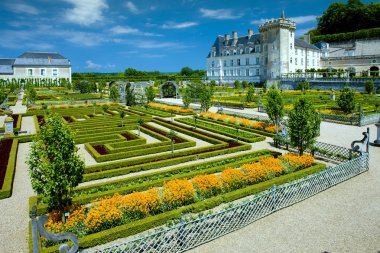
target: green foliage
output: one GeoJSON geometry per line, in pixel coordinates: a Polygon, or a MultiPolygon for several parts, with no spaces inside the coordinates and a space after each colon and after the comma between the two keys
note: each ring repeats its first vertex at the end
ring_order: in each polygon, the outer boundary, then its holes
{"type": "Polygon", "coordinates": [[[7,93],[6,93],[4,88],[0,89],[0,104],[2,104],[7,97],[7,93]]]}
{"type": "Polygon", "coordinates": [[[191,76],[193,72],[193,70],[189,67],[183,67],[180,72],[181,75],[184,76],[191,76]]]}
{"type": "Polygon", "coordinates": [[[113,85],[110,90],[110,99],[114,101],[114,102],[118,101],[119,97],[120,99],[120,94],[116,85],[113,85]]]}
{"type": "Polygon", "coordinates": [[[104,115],[109,108],[109,105],[107,104],[105,104],[103,105],[102,106],[103,113],[104,115]]]}
{"type": "Polygon", "coordinates": [[[149,103],[153,101],[154,101],[155,96],[155,92],[153,87],[151,84],[150,86],[145,88],[145,94],[147,101],[147,103],[149,103]]]}
{"type": "Polygon", "coordinates": [[[298,82],[297,85],[297,90],[306,91],[304,90],[309,90],[310,86],[310,85],[308,81],[304,81],[302,82],[298,82]]]}
{"type": "Polygon", "coordinates": [[[266,93],[267,91],[267,85],[265,82],[263,85],[263,93],[266,93]]]}
{"type": "Polygon", "coordinates": [[[103,93],[106,86],[106,82],[102,80],[102,82],[101,80],[98,84],[98,89],[100,93],[100,97],[102,100],[103,96],[103,93]]]}
{"type": "Polygon", "coordinates": [[[184,88],[182,91],[182,101],[185,108],[188,108],[190,104],[193,100],[193,96],[191,92],[190,88],[184,88]]]}
{"type": "Polygon", "coordinates": [[[253,85],[250,85],[248,89],[247,95],[246,98],[246,102],[254,102],[254,99],[255,89],[253,85]]]}
{"type": "Polygon", "coordinates": [[[316,113],[314,108],[311,102],[305,97],[301,97],[294,105],[294,109],[290,111],[289,116],[288,123],[290,143],[297,148],[301,156],[305,150],[311,147],[315,143],[316,139],[319,135],[320,131],[320,125],[321,121],[320,116],[316,113]]]}
{"type": "Polygon", "coordinates": [[[278,89],[274,87],[271,87],[268,93],[267,99],[266,110],[268,116],[271,120],[277,127],[277,123],[284,115],[284,104],[281,93],[280,93],[278,89]]]}
{"type": "Polygon", "coordinates": [[[353,32],[341,33],[332,34],[320,35],[313,37],[311,37],[312,43],[316,43],[321,41],[328,42],[337,42],[350,40],[361,39],[369,38],[380,37],[380,28],[373,28],[369,29],[364,29],[353,32]]]}
{"type": "Polygon", "coordinates": [[[134,93],[134,89],[131,88],[131,84],[129,82],[126,87],[126,104],[127,106],[131,106],[136,105],[136,99],[134,93]]]}
{"type": "Polygon", "coordinates": [[[88,93],[95,92],[96,90],[96,84],[93,82],[83,81],[79,81],[74,84],[74,89],[79,91],[81,93],[88,93]]]}
{"type": "Polygon", "coordinates": [[[84,163],[76,153],[77,149],[74,142],[73,137],[67,125],[64,124],[62,117],[57,114],[53,114],[45,117],[46,123],[41,129],[39,134],[32,144],[31,149],[27,161],[33,189],[39,194],[43,195],[43,202],[48,204],[49,209],[57,209],[63,211],[65,207],[71,204],[73,188],[77,186],[82,180],[85,166],[84,163]]]}
{"type": "Polygon", "coordinates": [[[248,86],[248,82],[244,80],[244,82],[243,80],[241,84],[243,89],[244,89],[248,86]]]}
{"type": "Polygon", "coordinates": [[[124,125],[124,118],[126,115],[126,113],[123,109],[120,113],[120,115],[122,122],[122,128],[124,125]]]}
{"type": "Polygon", "coordinates": [[[211,80],[210,83],[210,87],[213,88],[216,86],[216,81],[215,80],[211,80]]]}
{"type": "Polygon", "coordinates": [[[174,145],[175,139],[177,135],[177,133],[173,130],[171,129],[169,133],[167,135],[171,140],[171,148],[172,146],[171,150],[172,154],[174,151],[174,145]]]}
{"type": "Polygon", "coordinates": [[[353,90],[350,87],[346,86],[341,90],[339,95],[337,99],[337,103],[343,112],[347,113],[351,113],[354,111],[355,107],[355,98],[353,90]]]}
{"type": "Polygon", "coordinates": [[[33,87],[31,85],[28,89],[26,94],[27,96],[28,101],[33,104],[37,99],[37,93],[33,87]]]}
{"type": "Polygon", "coordinates": [[[318,28],[319,32],[323,35],[327,34],[331,34],[353,32],[363,29],[374,28],[380,27],[380,21],[378,17],[380,17],[380,2],[374,3],[365,4],[358,0],[348,0],[346,4],[339,2],[335,2],[331,4],[321,17],[318,18],[318,28]]]}
{"type": "Polygon", "coordinates": [[[372,81],[367,81],[364,83],[366,92],[369,94],[373,93],[374,87],[374,82],[372,81]]]}
{"type": "Polygon", "coordinates": [[[213,89],[206,86],[202,84],[200,84],[199,87],[199,92],[198,94],[200,102],[201,108],[204,111],[208,111],[208,110],[212,105],[212,103],[213,89]]]}
{"type": "Polygon", "coordinates": [[[235,80],[234,83],[234,88],[236,89],[240,89],[240,81],[239,80],[235,80]]]}

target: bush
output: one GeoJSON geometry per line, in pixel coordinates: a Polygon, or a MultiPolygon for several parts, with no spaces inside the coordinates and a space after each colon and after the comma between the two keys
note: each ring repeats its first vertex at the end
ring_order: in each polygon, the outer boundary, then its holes
{"type": "Polygon", "coordinates": [[[296,169],[301,169],[309,167],[314,163],[314,157],[310,156],[311,155],[304,154],[301,156],[297,154],[289,153],[281,156],[281,159],[285,162],[290,166],[296,169]]]}
{"type": "Polygon", "coordinates": [[[163,191],[163,200],[167,205],[169,209],[189,204],[195,201],[195,192],[194,187],[191,183],[191,182],[185,179],[181,180],[176,179],[168,182],[164,184],[163,191]]]}
{"type": "Polygon", "coordinates": [[[340,93],[337,99],[338,106],[340,107],[343,112],[347,113],[351,113],[353,112],[355,108],[355,104],[354,93],[352,89],[350,87],[346,86],[340,91],[340,93]]]}
{"type": "Polygon", "coordinates": [[[201,175],[197,176],[192,179],[192,182],[196,189],[197,193],[201,196],[206,198],[217,195],[217,194],[221,193],[223,184],[221,179],[217,176],[213,174],[209,174],[211,175],[201,175]]]}
{"type": "Polygon", "coordinates": [[[130,217],[142,218],[150,214],[155,214],[160,210],[162,202],[157,189],[153,189],[143,192],[136,192],[129,195],[125,196],[122,202],[122,207],[124,211],[128,213],[130,217]]]}
{"type": "Polygon", "coordinates": [[[364,83],[366,92],[369,94],[373,93],[374,87],[374,82],[372,81],[367,81],[364,83]]]}
{"type": "Polygon", "coordinates": [[[238,169],[228,168],[230,169],[225,169],[221,174],[221,180],[222,178],[224,188],[228,191],[229,191],[241,188],[246,184],[246,178],[243,171],[242,171],[238,169]]]}

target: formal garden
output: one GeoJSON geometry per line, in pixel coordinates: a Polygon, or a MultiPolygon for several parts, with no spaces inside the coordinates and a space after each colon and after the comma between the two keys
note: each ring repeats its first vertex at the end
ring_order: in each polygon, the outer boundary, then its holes
{"type": "MultiPolygon", "coordinates": [[[[29,105],[26,113],[12,115],[5,109],[6,118],[11,120],[13,132],[9,134],[5,124],[0,130],[4,135],[0,142],[0,198],[11,197],[16,164],[18,143],[30,143],[30,149],[27,160],[32,186],[37,195],[29,197],[29,215],[48,215],[44,228],[51,233],[73,233],[78,237],[80,248],[89,248],[148,231],[164,229],[179,223],[186,217],[210,212],[240,204],[251,195],[265,194],[276,185],[292,184],[311,176],[321,176],[330,165],[357,158],[357,153],[330,145],[316,142],[321,118],[318,112],[331,101],[327,93],[318,91],[282,91],[273,87],[266,90],[253,88],[249,85],[245,88],[213,87],[195,83],[181,89],[183,106],[168,105],[154,100],[157,95],[150,86],[145,89],[145,95],[138,97],[127,88],[124,101],[120,101],[119,89],[87,93],[71,92],[64,87],[39,88],[27,87],[21,104],[29,105]],[[250,95],[253,99],[252,106],[259,101],[264,104],[268,117],[264,119],[209,111],[216,99],[233,103],[250,95]],[[31,135],[22,127],[22,120],[32,121],[35,134],[31,135]],[[189,106],[193,102],[199,103],[200,109],[194,109],[189,106]],[[289,118],[284,121],[285,114],[289,118]]],[[[39,236],[38,247],[44,252],[55,252],[60,244],[39,236]]],[[[370,107],[377,97],[353,92],[355,99],[363,98],[370,107]]],[[[33,249],[32,230],[29,232],[29,248],[33,249]]]]}

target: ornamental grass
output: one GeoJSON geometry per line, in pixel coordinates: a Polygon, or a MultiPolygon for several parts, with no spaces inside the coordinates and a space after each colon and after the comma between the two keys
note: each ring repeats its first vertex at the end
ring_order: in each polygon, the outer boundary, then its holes
{"type": "Polygon", "coordinates": [[[189,204],[194,202],[195,198],[195,192],[193,184],[188,180],[184,179],[182,180],[174,179],[176,180],[172,180],[165,183],[163,189],[163,201],[165,202],[169,209],[189,204]]]}
{"type": "Polygon", "coordinates": [[[198,195],[205,198],[217,195],[221,193],[222,191],[223,184],[221,179],[217,176],[213,174],[209,174],[211,175],[201,175],[197,176],[192,179],[192,183],[194,186],[198,195]]]}

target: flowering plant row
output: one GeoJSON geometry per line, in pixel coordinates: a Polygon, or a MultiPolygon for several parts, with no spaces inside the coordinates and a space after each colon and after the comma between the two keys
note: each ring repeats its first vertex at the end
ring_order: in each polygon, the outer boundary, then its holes
{"type": "Polygon", "coordinates": [[[231,116],[225,114],[221,114],[209,112],[201,112],[200,115],[201,117],[208,118],[229,123],[237,124],[242,125],[246,127],[257,129],[264,130],[271,133],[275,133],[276,132],[275,125],[271,124],[268,124],[264,122],[250,120],[242,118],[239,118],[231,116]]]}
{"type": "MultiPolygon", "coordinates": [[[[116,106],[119,104],[114,102],[109,103],[105,102],[101,102],[94,104],[90,103],[84,104],[86,103],[78,104],[68,104],[52,105],[48,105],[47,109],[60,109],[75,108],[86,107],[101,106],[105,105],[116,106]]],[[[40,110],[44,108],[41,106],[32,106],[27,109],[29,110],[40,110]]]]}
{"type": "Polygon", "coordinates": [[[172,111],[182,113],[189,113],[193,112],[193,109],[191,108],[184,108],[177,106],[173,106],[157,103],[152,102],[148,104],[148,105],[153,108],[157,108],[163,110],[172,111]]]}
{"type": "Polygon", "coordinates": [[[287,154],[280,158],[266,157],[259,159],[258,162],[245,164],[237,168],[226,168],[219,174],[198,175],[189,180],[185,179],[175,179],[164,183],[163,187],[158,187],[142,192],[137,192],[123,196],[117,193],[111,197],[99,199],[87,205],[81,205],[72,206],[69,211],[70,214],[65,224],[61,221],[61,217],[57,211],[53,211],[49,213],[49,219],[45,227],[52,232],[56,233],[61,232],[74,232],[80,236],[96,232],[162,212],[170,210],[196,202],[226,192],[242,188],[246,186],[261,182],[294,170],[311,166],[314,161],[313,157],[306,155],[300,156],[293,154],[287,154]]]}

